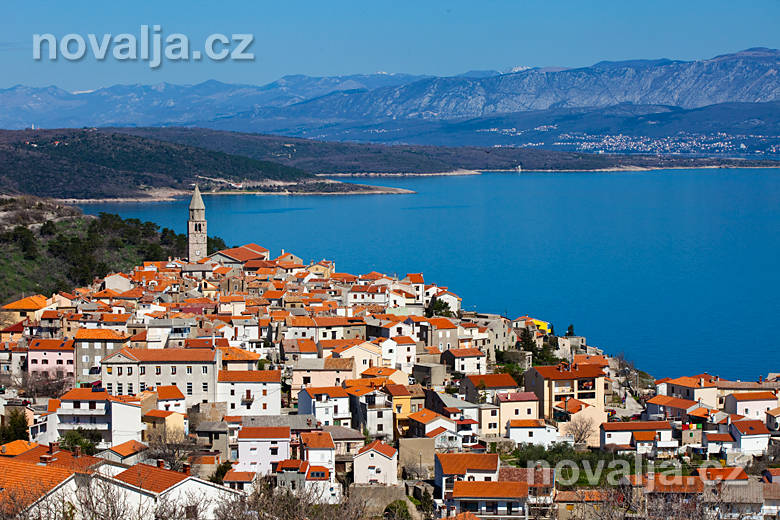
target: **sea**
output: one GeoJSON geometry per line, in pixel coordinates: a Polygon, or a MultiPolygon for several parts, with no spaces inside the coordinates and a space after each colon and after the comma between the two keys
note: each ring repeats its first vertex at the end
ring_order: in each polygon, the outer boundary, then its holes
{"type": "MultiPolygon", "coordinates": [[[[337,271],[358,274],[377,271],[401,277],[410,272],[424,272],[425,282],[445,286],[462,298],[463,309],[499,313],[513,319],[525,314],[552,322],[559,335],[572,323],[575,333],[610,354],[620,353],[656,378],[707,373],[730,379],[754,380],[780,370],[780,169],[678,169],[634,172],[512,172],[462,176],[357,178],[348,182],[407,188],[416,193],[399,195],[270,196],[266,195],[204,195],[209,234],[222,237],[230,246],[254,241],[278,255],[283,248],[308,261],[335,260],[337,271]]],[[[109,212],[153,222],[186,233],[188,199],[171,202],[86,204],[85,213],[109,212]]]]}

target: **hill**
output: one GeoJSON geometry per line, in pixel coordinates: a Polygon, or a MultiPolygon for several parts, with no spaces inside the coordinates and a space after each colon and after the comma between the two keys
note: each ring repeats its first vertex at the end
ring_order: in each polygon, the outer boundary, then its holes
{"type": "Polygon", "coordinates": [[[547,150],[538,148],[505,147],[386,145],[365,143],[331,142],[267,135],[231,132],[197,128],[168,127],[164,128],[115,128],[111,132],[125,132],[147,138],[173,142],[250,157],[261,160],[270,160],[318,175],[374,173],[392,174],[407,173],[436,173],[460,170],[514,170],[518,165],[527,170],[583,170],[600,169],[723,166],[775,165],[780,163],[717,158],[682,157],[678,156],[597,154],[547,150]]]}
{"type": "MultiPolygon", "coordinates": [[[[83,215],[77,208],[34,197],[0,198],[0,243],[4,251],[0,258],[0,301],[5,302],[25,294],[36,293],[49,294],[90,283],[93,279],[111,272],[125,271],[145,261],[158,260],[186,256],[186,235],[178,234],[168,228],[161,229],[156,224],[135,219],[123,219],[117,215],[105,214],[95,217],[83,215]]],[[[208,245],[209,253],[226,247],[220,238],[209,238],[208,245]]]]}
{"type": "Polygon", "coordinates": [[[165,142],[123,133],[90,129],[65,129],[36,131],[0,131],[0,194],[28,194],[44,197],[86,199],[147,197],[161,190],[176,194],[191,190],[193,184],[198,183],[205,189],[250,188],[262,191],[332,191],[355,190],[361,187],[326,183],[295,167],[171,142],[165,142]]]}

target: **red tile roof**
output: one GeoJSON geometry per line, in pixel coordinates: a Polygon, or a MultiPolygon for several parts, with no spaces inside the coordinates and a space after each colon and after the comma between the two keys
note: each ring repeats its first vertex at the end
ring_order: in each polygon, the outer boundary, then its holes
{"type": "Polygon", "coordinates": [[[281,383],[281,370],[219,370],[218,382],[231,382],[272,383],[281,383]]]}
{"type": "Polygon", "coordinates": [[[244,426],[238,431],[238,439],[290,439],[290,427],[252,427],[244,426]]]}
{"type": "Polygon", "coordinates": [[[378,452],[388,458],[394,457],[397,451],[395,448],[384,443],[379,440],[375,440],[361,448],[357,453],[360,454],[373,450],[378,452]]]}
{"type": "Polygon", "coordinates": [[[464,475],[468,472],[475,471],[497,471],[499,466],[498,454],[458,453],[438,453],[435,458],[438,460],[444,474],[451,475],[464,475]]]}
{"type": "Polygon", "coordinates": [[[570,380],[584,378],[593,378],[600,377],[605,375],[602,369],[596,365],[580,365],[562,363],[558,365],[548,366],[536,366],[531,369],[536,370],[545,380],[570,380]]]}
{"type": "Polygon", "coordinates": [[[303,432],[300,434],[301,442],[307,449],[336,449],[330,432],[314,431],[312,432],[303,432]]]}
{"type": "Polygon", "coordinates": [[[139,488],[157,493],[161,493],[188,478],[186,474],[139,463],[116,475],[114,478],[139,488]]]}
{"type": "MultiPolygon", "coordinates": [[[[472,375],[467,377],[475,387],[479,387],[483,383],[486,389],[505,388],[517,388],[519,385],[509,373],[498,373],[496,374],[472,375]]],[[[536,396],[534,395],[533,399],[536,400],[536,396]]],[[[530,392],[523,394],[531,394],[530,392]]]]}
{"type": "Polygon", "coordinates": [[[766,426],[762,421],[756,420],[745,420],[734,422],[731,424],[739,431],[741,435],[769,435],[770,433],[766,426]]]}
{"type": "Polygon", "coordinates": [[[114,446],[109,449],[122,457],[127,457],[145,450],[149,447],[144,444],[134,440],[131,440],[114,446]]]}
{"type": "Polygon", "coordinates": [[[184,394],[179,390],[177,386],[173,385],[164,385],[156,388],[156,392],[159,400],[180,400],[185,398],[184,394]]]}
{"type": "Polygon", "coordinates": [[[473,481],[456,481],[453,485],[453,489],[452,494],[453,498],[507,498],[515,499],[528,496],[528,486],[525,482],[473,481]]]}

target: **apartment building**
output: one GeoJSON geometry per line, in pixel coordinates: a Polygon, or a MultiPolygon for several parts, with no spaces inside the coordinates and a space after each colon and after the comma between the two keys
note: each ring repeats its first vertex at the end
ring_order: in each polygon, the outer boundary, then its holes
{"type": "Polygon", "coordinates": [[[217,381],[217,393],[216,402],[226,402],[229,415],[281,415],[281,370],[219,370],[217,381]]]}
{"type": "Polygon", "coordinates": [[[185,396],[186,407],[199,403],[215,402],[217,393],[217,377],[221,361],[221,351],[217,349],[197,349],[179,348],[157,349],[124,348],[101,361],[101,375],[104,387],[110,395],[131,394],[142,392],[148,388],[172,385],[177,386],[185,396]]]}

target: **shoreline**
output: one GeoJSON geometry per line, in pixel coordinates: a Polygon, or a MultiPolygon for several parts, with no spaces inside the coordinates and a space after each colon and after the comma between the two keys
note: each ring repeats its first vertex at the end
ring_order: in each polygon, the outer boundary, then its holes
{"type": "MultiPolygon", "coordinates": [[[[268,196],[329,196],[352,195],[396,195],[413,194],[417,192],[403,188],[385,187],[376,187],[376,189],[368,190],[351,190],[335,192],[316,192],[304,191],[300,192],[288,191],[279,191],[275,192],[242,190],[229,190],[214,192],[203,192],[202,196],[245,195],[268,196]]],[[[172,190],[164,190],[164,193],[151,193],[146,197],[97,198],[91,199],[63,198],[52,199],[62,204],[77,205],[115,203],[144,203],[173,202],[192,196],[190,191],[170,189],[172,190]]],[[[363,186],[375,187],[368,185],[356,185],[363,186]]]]}
{"type": "Polygon", "coordinates": [[[370,172],[348,173],[313,174],[318,177],[404,177],[422,177],[445,176],[456,176],[481,175],[484,170],[480,171],[476,170],[462,169],[455,170],[442,172],[419,173],[409,172],[390,173],[370,172]]]}

